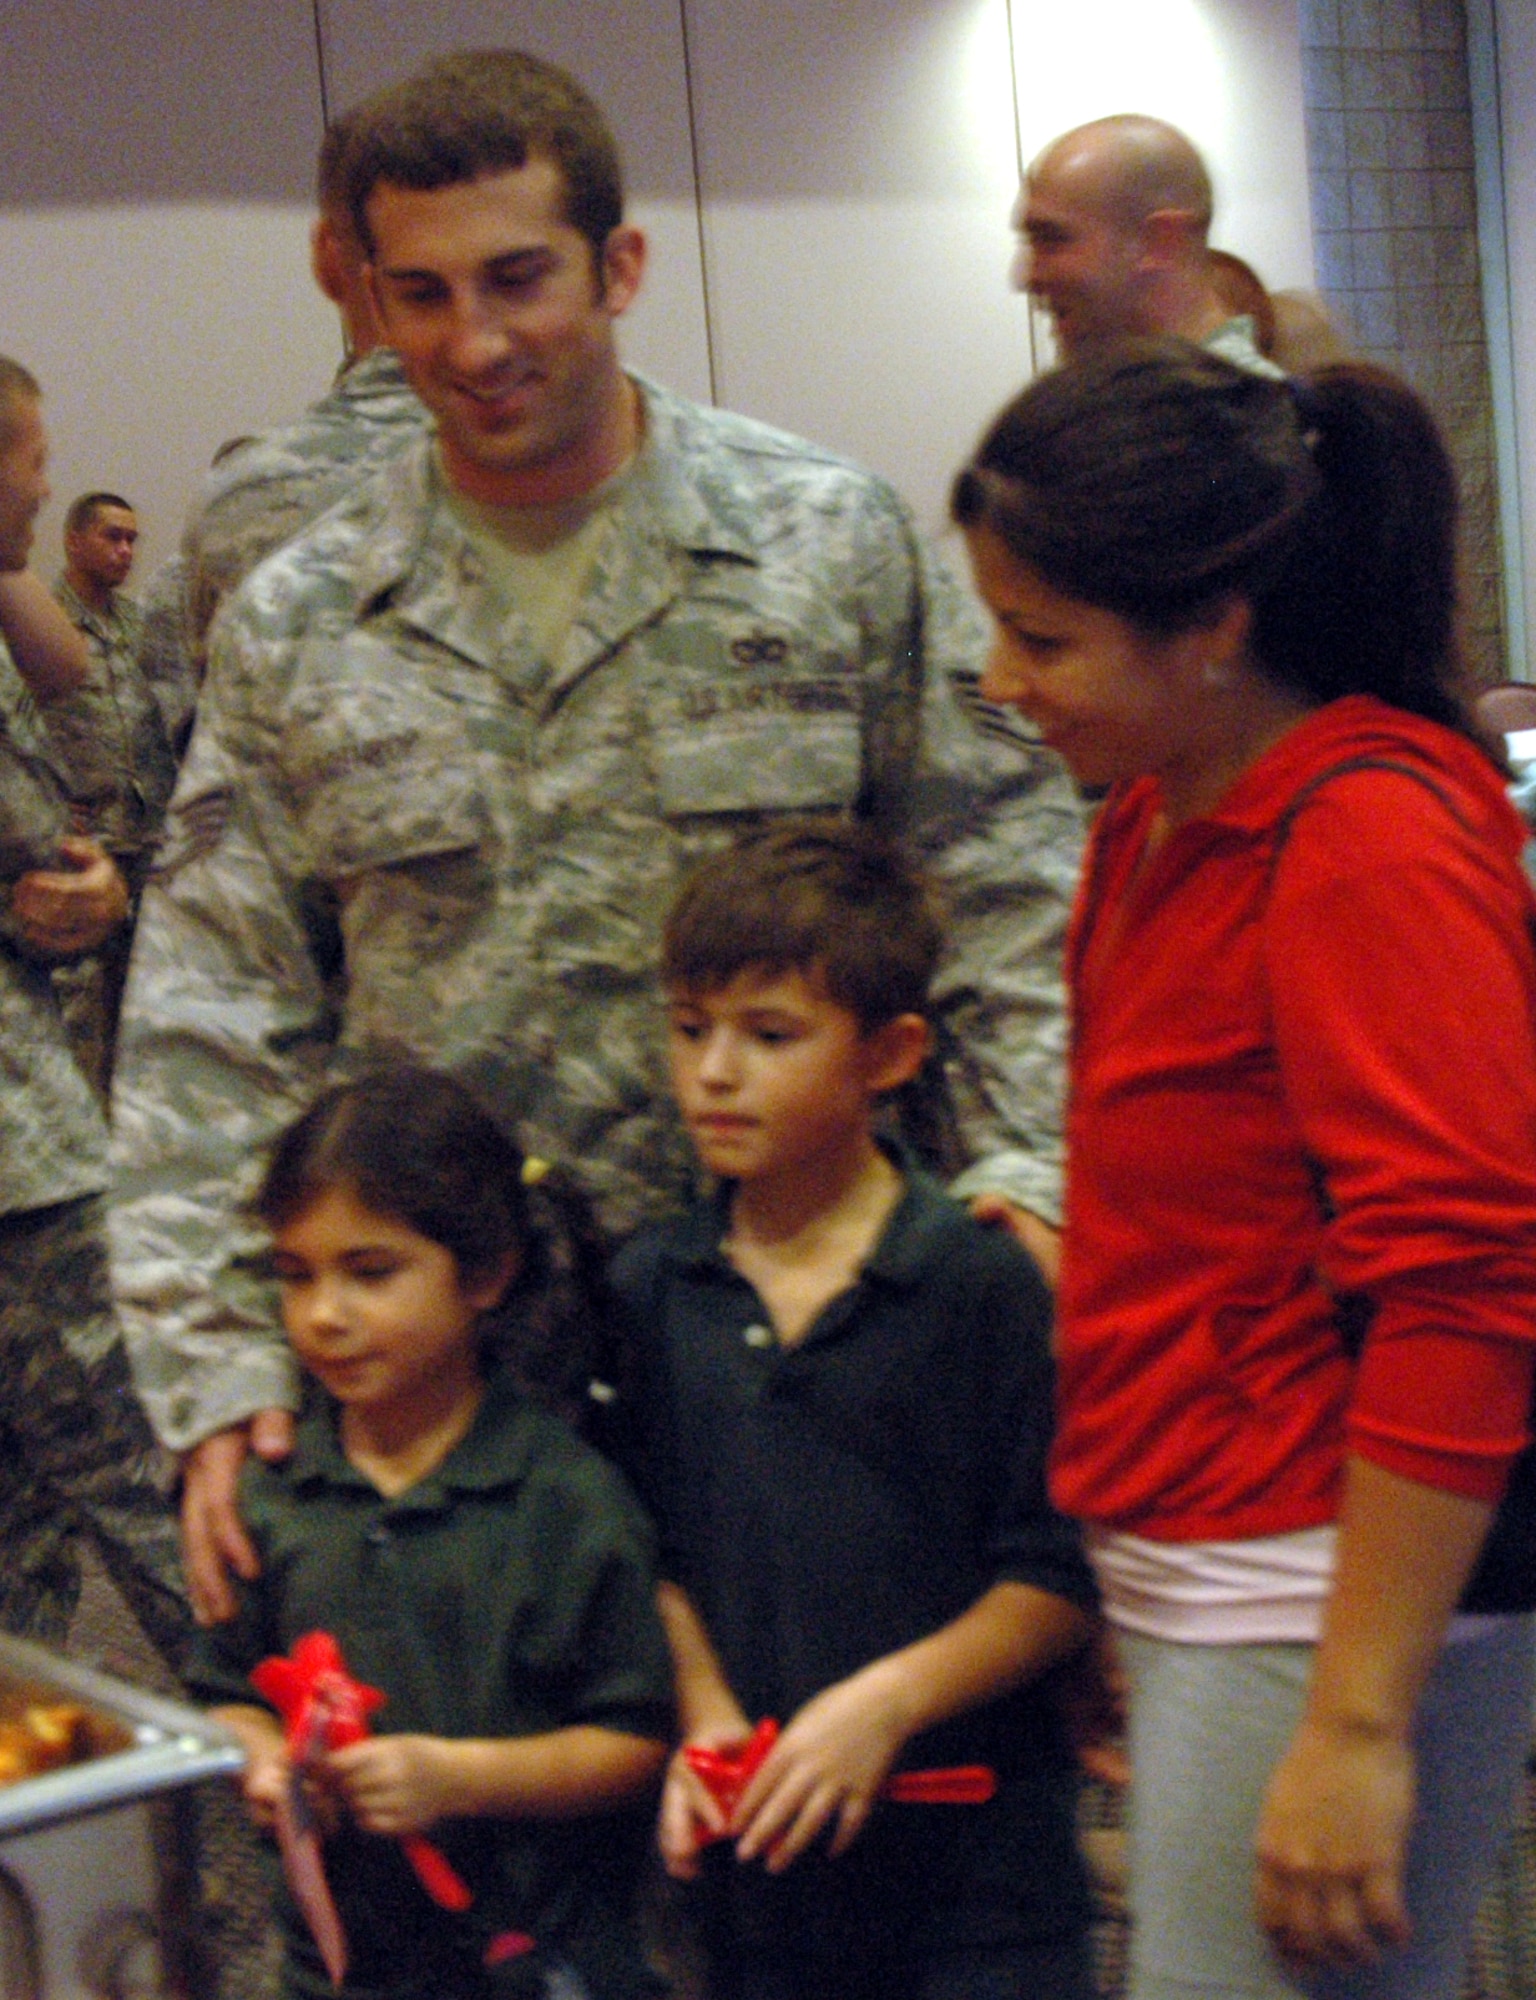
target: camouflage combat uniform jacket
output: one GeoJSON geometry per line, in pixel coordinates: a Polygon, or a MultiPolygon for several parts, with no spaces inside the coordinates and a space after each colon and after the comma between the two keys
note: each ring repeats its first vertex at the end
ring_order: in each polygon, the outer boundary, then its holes
{"type": "Polygon", "coordinates": [[[166,736],[176,758],[182,754],[190,730],[196,703],[197,676],[186,648],[186,559],[180,550],[154,570],[139,592],[143,628],[137,657],[142,674],[159,707],[166,736]]]}
{"type": "Polygon", "coordinates": [[[186,649],[195,684],[206,669],[209,627],[220,605],[260,560],[292,538],[351,489],[419,437],[429,421],[426,411],[410,389],[394,351],[380,347],[344,369],[329,392],[294,422],[257,435],[214,465],[183,535],[186,649]]]}
{"type": "MultiPolygon", "coordinates": [[[[0,1214],[11,1216],[101,1192],[107,1185],[107,1136],[99,1107],[67,1044],[47,966],[32,959],[0,924],[0,1214]]],[[[54,866],[59,840],[71,830],[64,790],[42,719],[4,644],[0,641],[0,880],[5,888],[27,869],[54,866]]]]}
{"type": "Polygon", "coordinates": [[[137,856],[157,839],[175,780],[175,762],[161,709],[139,664],[144,624],[139,604],[118,591],[106,613],[85,602],[62,575],[53,586],[56,599],[88,643],[89,673],[82,687],[43,706],[42,712],[59,757],[80,827],[120,858],[137,856]]]}
{"type": "Polygon", "coordinates": [[[138,1380],[162,1439],[180,1446],[294,1395],[292,1370],[232,1198],[252,1182],[254,1158],[330,1072],[396,1050],[457,1071],[520,1128],[525,1145],[577,1167],[617,1231],[666,1208],[691,1186],[690,1154],[668,1099],[656,963],[661,922],[686,867],[764,815],[795,809],[856,809],[908,831],[933,864],[950,903],[955,941],[936,993],[955,1126],[986,1183],[1050,1215],[1058,1199],[1063,1013],[1058,959],[1082,832],[1076,793],[1054,756],[974,693],[987,642],[978,611],[920,544],[892,489],[827,452],[645,385],[647,441],[607,530],[574,625],[552,662],[536,657],[518,620],[500,615],[475,551],[445,504],[426,443],[258,568],[222,618],[197,728],[145,903],[129,992],[115,1108],[121,1178],[114,1251],[138,1380]]]}

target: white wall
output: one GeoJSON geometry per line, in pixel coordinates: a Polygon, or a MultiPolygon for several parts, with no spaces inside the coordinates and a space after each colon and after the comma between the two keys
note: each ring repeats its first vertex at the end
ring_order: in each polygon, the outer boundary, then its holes
{"type": "Polygon", "coordinates": [[[1526,659],[1512,663],[1516,676],[1536,679],[1536,86],[1536,10],[1529,0],[1496,0],[1494,11],[1497,42],[1504,206],[1508,250],[1515,403],[1515,448],[1523,547],[1526,659]]]}
{"type": "MultiPolygon", "coordinates": [[[[940,523],[949,477],[992,410],[1030,371],[1027,304],[1008,289],[1008,216],[1023,155],[1080,118],[1131,108],[1175,117],[1209,151],[1219,188],[1218,238],[1253,260],[1275,286],[1311,279],[1295,0],[1076,0],[1065,27],[1056,0],[527,0],[514,12],[518,41],[575,69],[608,109],[625,149],[634,209],[655,239],[652,278],[623,335],[631,361],[686,391],[769,418],[848,450],[896,479],[931,526],[940,523]]],[[[306,273],[310,183],[322,118],[435,50],[507,39],[505,0],[296,0],[53,0],[7,10],[7,115],[0,142],[0,347],[35,368],[47,392],[57,498],[39,534],[39,566],[55,566],[62,502],[91,485],[124,490],[146,525],[144,569],[174,546],[186,501],[221,440],[290,415],[324,389],[339,355],[335,325],[306,273]]]]}

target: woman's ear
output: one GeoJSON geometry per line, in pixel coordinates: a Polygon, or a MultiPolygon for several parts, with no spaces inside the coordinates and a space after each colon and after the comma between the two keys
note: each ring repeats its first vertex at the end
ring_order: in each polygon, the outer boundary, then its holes
{"type": "Polygon", "coordinates": [[[882,1095],[899,1088],[916,1076],[926,1058],[932,1043],[932,1034],[928,1021],[918,1013],[903,1013],[892,1018],[870,1032],[864,1043],[869,1066],[868,1081],[872,1095],[882,1095]]]}
{"type": "Polygon", "coordinates": [[[1252,625],[1252,607],[1247,597],[1234,593],[1205,608],[1191,625],[1176,634],[1163,656],[1166,664],[1178,663],[1174,671],[1195,694],[1234,687],[1247,658],[1252,625]]]}

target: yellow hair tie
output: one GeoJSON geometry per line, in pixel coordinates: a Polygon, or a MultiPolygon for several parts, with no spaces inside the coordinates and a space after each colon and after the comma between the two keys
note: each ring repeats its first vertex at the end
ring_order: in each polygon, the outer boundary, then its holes
{"type": "Polygon", "coordinates": [[[523,1162],[521,1176],[522,1184],[527,1187],[533,1187],[544,1181],[551,1171],[551,1164],[547,1161],[534,1156],[526,1156],[523,1162]]]}

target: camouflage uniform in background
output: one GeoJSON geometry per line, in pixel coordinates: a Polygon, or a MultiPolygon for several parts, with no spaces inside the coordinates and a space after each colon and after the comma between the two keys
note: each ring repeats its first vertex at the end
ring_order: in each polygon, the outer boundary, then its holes
{"type": "Polygon", "coordinates": [[[209,628],[222,602],[264,557],[295,536],[346,493],[418,438],[429,422],[428,413],[410,389],[393,350],[380,347],[344,369],[330,391],[294,423],[271,429],[233,450],[214,466],[187,524],[183,543],[185,644],[195,683],[200,683],[207,664],[209,628]]]}
{"type": "Polygon", "coordinates": [[[691,1155],[669,1099],[656,971],[661,922],[685,869],[766,814],[848,808],[908,832],[933,864],[950,903],[954,942],[936,991],[953,1122],[982,1183],[1052,1216],[1059,1198],[1059,1095],[1064,1039],[1058,956],[1081,843],[1079,802],[1064,769],[1025,729],[975,695],[987,641],[978,610],[917,540],[904,507],[886,484],[798,440],[644,385],[646,444],[613,503],[576,618],[554,660],[538,657],[517,614],[506,615],[446,500],[428,441],[256,570],[221,620],[199,722],[146,900],[127,1004],[115,1111],[121,1175],[113,1225],[118,1284],[139,1388],[162,1439],[180,1447],[294,1397],[294,1374],[254,1252],[262,1240],[235,1212],[264,1148],[329,1075],[395,1050],[455,1071],[520,1130],[527,1147],[578,1169],[616,1232],[667,1208],[692,1185],[691,1155]]]}
{"type": "Polygon", "coordinates": [[[61,575],[54,585],[54,596],[87,642],[90,666],[84,686],[41,707],[69,793],[75,827],[100,842],[117,862],[130,891],[128,919],[96,953],[54,974],[71,1047],[104,1101],[109,1089],[119,1009],[131,945],[135,912],[151,849],[158,838],[175,779],[175,761],[159,705],[139,665],[144,623],[139,605],[123,591],[115,591],[105,612],[86,602],[61,575]]]}
{"type": "MultiPolygon", "coordinates": [[[[66,1043],[47,968],[31,959],[0,924],[0,1371],[0,1629],[51,1644],[62,1643],[80,1589],[79,1538],[88,1535],[150,1640],[173,1663],[191,1631],[181,1590],[177,1529],[166,1491],[168,1470],[135,1399],[109,1292],[103,1209],[107,1180],[107,1136],[102,1114],[66,1043]]],[[[71,822],[44,725],[8,654],[0,645],[0,869],[7,883],[29,868],[51,866],[71,822]]]]}
{"type": "Polygon", "coordinates": [[[191,729],[196,703],[197,681],[186,643],[186,558],[179,550],[154,570],[138,594],[143,625],[138,654],[139,668],[159,707],[166,737],[177,760],[183,754],[191,729]]]}

